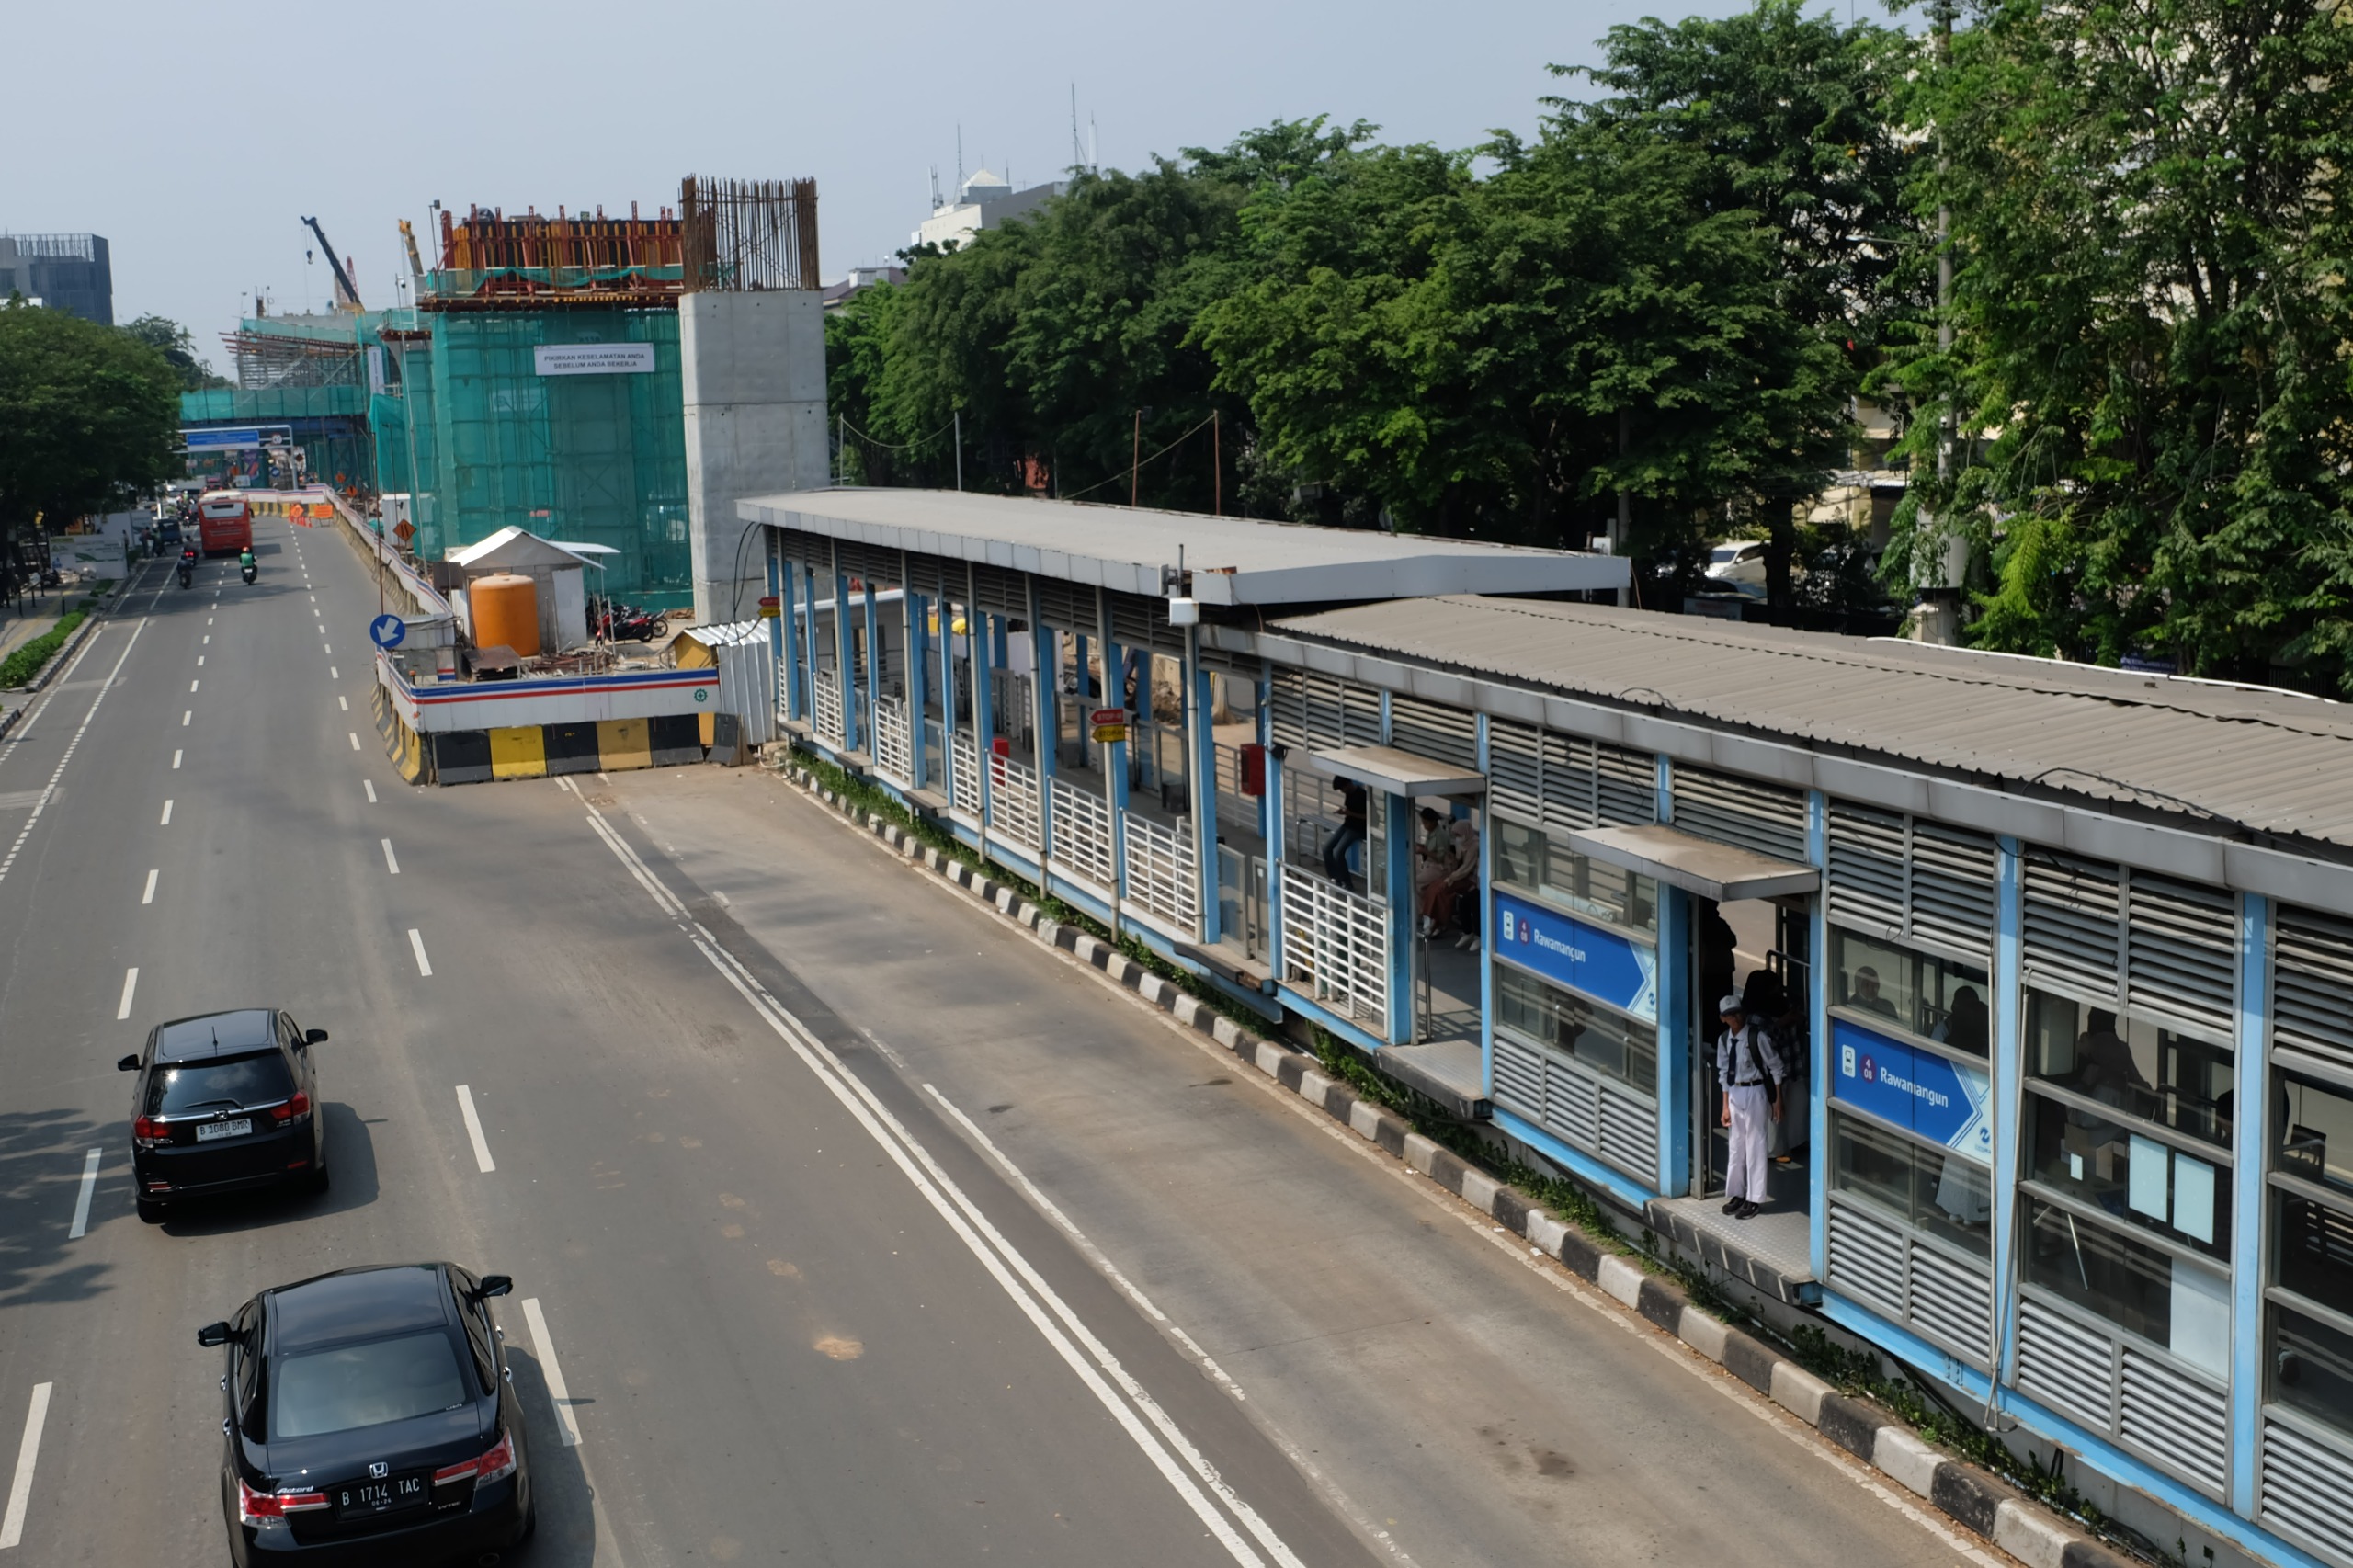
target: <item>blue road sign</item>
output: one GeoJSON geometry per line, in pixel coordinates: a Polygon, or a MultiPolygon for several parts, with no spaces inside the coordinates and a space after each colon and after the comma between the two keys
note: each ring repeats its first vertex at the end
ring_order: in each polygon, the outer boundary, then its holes
{"type": "Polygon", "coordinates": [[[369,631],[371,641],[380,648],[389,650],[399,646],[405,638],[405,622],[398,616],[387,612],[371,621],[369,631]]]}

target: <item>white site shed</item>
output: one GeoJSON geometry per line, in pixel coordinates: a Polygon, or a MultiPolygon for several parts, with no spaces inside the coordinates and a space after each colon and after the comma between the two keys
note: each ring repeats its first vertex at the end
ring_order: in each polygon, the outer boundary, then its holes
{"type": "Polygon", "coordinates": [[[530,577],[537,586],[540,627],[543,647],[561,653],[590,642],[584,568],[604,564],[599,558],[619,552],[607,546],[544,540],[520,528],[509,526],[475,543],[446,549],[443,559],[459,569],[464,580],[460,588],[469,588],[476,578],[494,574],[513,574],[530,577]]]}

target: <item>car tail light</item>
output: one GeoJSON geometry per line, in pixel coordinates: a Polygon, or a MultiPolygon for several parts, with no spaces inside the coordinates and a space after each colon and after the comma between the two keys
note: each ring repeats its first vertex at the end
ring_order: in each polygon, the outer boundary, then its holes
{"type": "Polygon", "coordinates": [[[477,1458],[438,1470],[433,1477],[436,1486],[471,1478],[479,1485],[512,1475],[517,1466],[511,1436],[502,1429],[498,1441],[492,1448],[477,1458]]]}
{"type": "Polygon", "coordinates": [[[135,1142],[141,1147],[153,1147],[168,1142],[170,1139],[170,1128],[161,1119],[142,1115],[135,1118],[132,1130],[135,1142]]]}
{"type": "Polygon", "coordinates": [[[330,1503],[324,1491],[283,1491],[276,1493],[256,1492],[239,1477],[239,1510],[241,1521],[249,1524],[298,1513],[326,1508],[330,1503]]]}
{"type": "Polygon", "coordinates": [[[282,1121],[298,1119],[310,1114],[311,1105],[308,1094],[298,1092],[283,1104],[270,1108],[269,1114],[274,1120],[282,1121]]]}

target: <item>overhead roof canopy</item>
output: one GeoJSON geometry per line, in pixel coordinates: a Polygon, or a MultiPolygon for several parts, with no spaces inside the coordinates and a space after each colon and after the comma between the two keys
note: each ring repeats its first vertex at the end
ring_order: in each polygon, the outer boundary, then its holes
{"type": "Polygon", "coordinates": [[[2353,848],[2353,706],[2280,690],[1879,639],[1866,640],[1608,607],[1477,597],[1448,597],[1334,609],[1271,623],[1267,634],[1375,657],[1404,657],[1458,673],[1639,712],[2007,787],[2131,805],[2256,833],[2300,835],[2353,848]]]}
{"type": "Polygon", "coordinates": [[[1706,840],[1669,825],[1602,826],[1568,832],[1563,836],[1576,851],[1719,903],[1792,895],[1813,891],[1819,883],[1819,871],[1810,865],[1781,861],[1743,847],[1706,840]]]}
{"type": "Polygon", "coordinates": [[[1377,785],[1385,792],[1408,796],[1476,794],[1485,792],[1486,778],[1474,770],[1386,746],[1350,746],[1313,750],[1311,755],[1318,771],[1377,785]]]}
{"type": "Polygon", "coordinates": [[[1620,558],[1480,542],[1108,506],[900,488],[834,488],[739,500],[738,517],[755,523],[996,566],[1150,597],[1163,596],[1162,569],[1184,562],[1199,601],[1220,606],[1326,603],[1446,594],[1511,594],[1620,589],[1630,581],[1630,562],[1620,558]]]}

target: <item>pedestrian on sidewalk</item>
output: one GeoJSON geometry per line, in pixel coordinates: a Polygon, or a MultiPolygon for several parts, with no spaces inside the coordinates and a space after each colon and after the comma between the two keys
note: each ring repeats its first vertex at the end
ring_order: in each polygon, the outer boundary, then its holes
{"type": "Polygon", "coordinates": [[[1344,775],[1334,778],[1334,786],[1341,797],[1341,824],[1329,837],[1324,849],[1324,859],[1328,877],[1341,887],[1354,889],[1347,859],[1348,850],[1367,840],[1368,793],[1364,787],[1344,775]]]}
{"type": "Polygon", "coordinates": [[[1748,1011],[1740,994],[1727,993],[1719,1003],[1719,1016],[1725,1028],[1717,1048],[1716,1069],[1724,1096],[1719,1122],[1729,1130],[1725,1214],[1743,1221],[1759,1212],[1768,1196],[1767,1181],[1772,1121],[1781,1115],[1781,1086],[1787,1070],[1763,1019],[1748,1011]]]}

